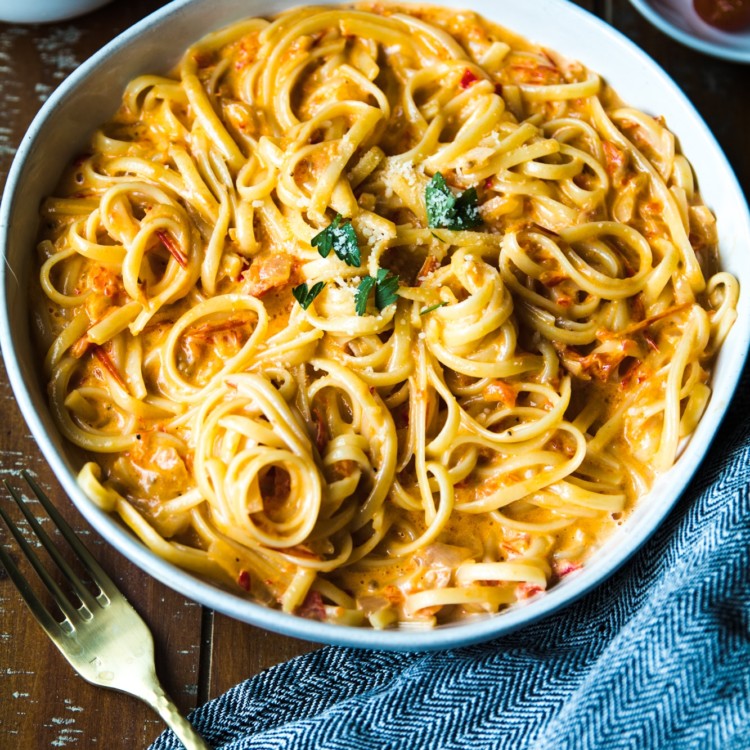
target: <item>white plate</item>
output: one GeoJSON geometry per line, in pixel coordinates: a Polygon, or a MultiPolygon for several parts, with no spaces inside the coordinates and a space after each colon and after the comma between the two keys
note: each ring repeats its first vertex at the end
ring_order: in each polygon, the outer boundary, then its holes
{"type": "Polygon", "coordinates": [[[750,27],[734,32],[727,32],[713,27],[701,19],[695,11],[691,0],[630,0],[632,5],[649,21],[660,30],[682,44],[709,55],[736,62],[750,63],[750,27]]]}
{"type": "MultiPolygon", "coordinates": [[[[13,163],[0,212],[0,243],[8,262],[0,265],[0,337],[9,378],[22,411],[36,440],[67,493],[93,527],[131,561],[164,583],[191,598],[242,621],[307,640],[359,647],[407,650],[447,648],[488,640],[556,612],[606,579],[645,542],[671,510],[700,463],[725,412],[740,375],[750,340],[750,264],[746,261],[750,239],[750,216],[737,180],[707,126],[676,85],[648,56],[613,28],[565,0],[465,0],[464,5],[526,37],[579,60],[605,76],[627,102],[655,115],[663,115],[695,168],[705,201],[717,214],[724,268],[738,276],[742,287],[737,320],[718,359],[713,384],[715,390],[704,417],[678,462],[639,503],[630,518],[584,569],[529,604],[492,617],[424,631],[355,629],[307,620],[264,607],[224,591],[177,568],[153,554],[111,516],[97,509],[79,489],[74,478],[82,457],[57,434],[38,373],[40,358],[30,343],[27,291],[41,199],[52,191],[64,166],[84,147],[90,130],[113,115],[127,81],[140,73],[168,71],[188,45],[207,32],[243,17],[268,14],[299,3],[294,0],[184,0],[171,4],[129,29],[74,72],[47,101],[25,136],[13,163]]],[[[462,0],[437,0],[433,3],[455,7],[462,0]]]]}

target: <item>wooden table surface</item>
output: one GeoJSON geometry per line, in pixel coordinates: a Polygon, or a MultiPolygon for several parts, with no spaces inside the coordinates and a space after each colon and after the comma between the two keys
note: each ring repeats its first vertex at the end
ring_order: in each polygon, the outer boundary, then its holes
{"type": "MultiPolygon", "coordinates": [[[[318,646],[265,632],[232,620],[188,600],[141,572],[95,534],[62,494],[21,417],[2,368],[0,372],[0,474],[17,484],[18,470],[28,466],[36,475],[151,627],[157,648],[157,669],[166,688],[184,712],[216,696],[238,682],[266,668],[318,646]]],[[[105,747],[110,750],[145,748],[163,728],[160,720],[135,698],[91,686],[76,676],[32,618],[11,583],[0,572],[0,748],[20,749],[105,747]]],[[[17,146],[36,111],[60,82],[87,58],[117,34],[164,3],[154,0],[132,0],[114,3],[79,19],[45,26],[0,25],[0,185],[4,183],[17,146]]],[[[699,110],[729,157],[747,196],[750,191],[750,67],[706,57],[676,43],[652,27],[624,0],[577,0],[579,4],[598,14],[639,44],[671,74],[699,110]]]]}

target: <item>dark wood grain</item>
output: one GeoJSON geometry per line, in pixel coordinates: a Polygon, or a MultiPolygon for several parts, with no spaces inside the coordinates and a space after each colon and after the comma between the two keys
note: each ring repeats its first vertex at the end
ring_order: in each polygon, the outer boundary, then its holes
{"type": "MultiPolygon", "coordinates": [[[[15,404],[4,371],[0,367],[0,475],[16,482],[19,470],[25,466],[35,472],[60,508],[151,626],[156,644],[158,673],[182,710],[219,694],[246,677],[317,646],[260,630],[208,611],[173,592],[140,571],[100,539],[65,498],[41,456],[15,404]]],[[[135,699],[88,685],[73,673],[23,606],[13,586],[0,575],[0,748],[102,747],[114,750],[144,747],[163,729],[160,721],[135,699]]],[[[4,184],[10,162],[23,133],[45,98],[71,71],[116,34],[162,4],[156,0],[134,0],[112,4],[95,13],[67,23],[36,27],[0,25],[0,95],[3,105],[0,127],[0,184],[4,184]]],[[[745,144],[750,123],[749,67],[709,58],[683,47],[650,26],[625,0],[582,0],[578,4],[608,20],[653,56],[680,85],[715,133],[734,168],[747,195],[750,190],[750,151],[745,144]]]]}
{"type": "Polygon", "coordinates": [[[259,629],[239,622],[216,612],[213,617],[212,656],[210,670],[210,681],[207,692],[207,697],[212,698],[220,695],[235,684],[276,664],[319,647],[315,644],[309,643],[259,629]]]}

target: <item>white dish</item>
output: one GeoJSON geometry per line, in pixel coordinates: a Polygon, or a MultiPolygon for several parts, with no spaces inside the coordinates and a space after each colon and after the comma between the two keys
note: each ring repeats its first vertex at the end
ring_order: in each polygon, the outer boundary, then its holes
{"type": "MultiPolygon", "coordinates": [[[[41,449],[68,495],[95,529],[129,559],[168,586],[216,610],[258,626],[307,640],[359,647],[406,650],[448,648],[488,640],[556,612],[606,579],[646,541],[673,507],[701,461],[726,410],[741,373],[750,339],[750,268],[745,253],[750,243],[750,217],[744,197],[729,164],[702,119],[668,76],[636,46],[603,22],[564,0],[530,0],[525,3],[465,0],[465,5],[524,36],[581,61],[606,77],[626,102],[656,115],[663,115],[696,170],[705,202],[717,213],[723,265],[740,279],[741,292],[737,321],[719,357],[714,376],[714,394],[705,415],[678,462],[639,503],[629,519],[584,569],[525,606],[515,608],[499,615],[423,631],[357,629],[316,622],[269,609],[229,593],[174,567],[148,550],[114,518],[95,507],[77,487],[75,476],[82,458],[56,431],[37,372],[40,358],[33,349],[29,332],[27,293],[40,201],[53,190],[61,170],[86,143],[87,133],[114,113],[126,83],[138,73],[168,71],[191,42],[213,29],[242,17],[270,14],[298,3],[266,0],[181,0],[160,10],[125,32],[73,73],[45,104],[24,138],[10,172],[0,214],[0,240],[7,260],[0,271],[0,332],[5,363],[18,403],[41,449]]],[[[457,0],[432,0],[433,4],[455,6],[457,0]]]]}
{"type": "Polygon", "coordinates": [[[22,3],[15,0],[0,0],[0,21],[11,23],[45,23],[56,22],[72,18],[92,11],[106,4],[112,0],[67,0],[62,3],[58,0],[26,0],[22,3]]]}
{"type": "Polygon", "coordinates": [[[750,63],[750,26],[741,31],[727,32],[713,27],[702,20],[694,10],[692,0],[630,0],[633,6],[651,23],[663,32],[680,43],[706,54],[735,62],[750,63]]]}

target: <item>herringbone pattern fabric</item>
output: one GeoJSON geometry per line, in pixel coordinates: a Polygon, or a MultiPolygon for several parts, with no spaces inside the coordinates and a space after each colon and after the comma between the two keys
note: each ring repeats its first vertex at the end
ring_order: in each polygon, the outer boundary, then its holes
{"type": "MultiPolygon", "coordinates": [[[[750,383],[746,375],[708,458],[668,521],[634,559],[602,587],[555,617],[484,645],[430,655],[369,652],[329,647],[290,661],[249,680],[195,711],[191,719],[217,749],[240,750],[251,748],[356,750],[360,749],[506,748],[518,750],[654,749],[658,750],[750,750],[750,383]]],[[[151,750],[181,747],[171,733],[164,733],[151,750]]]]}

